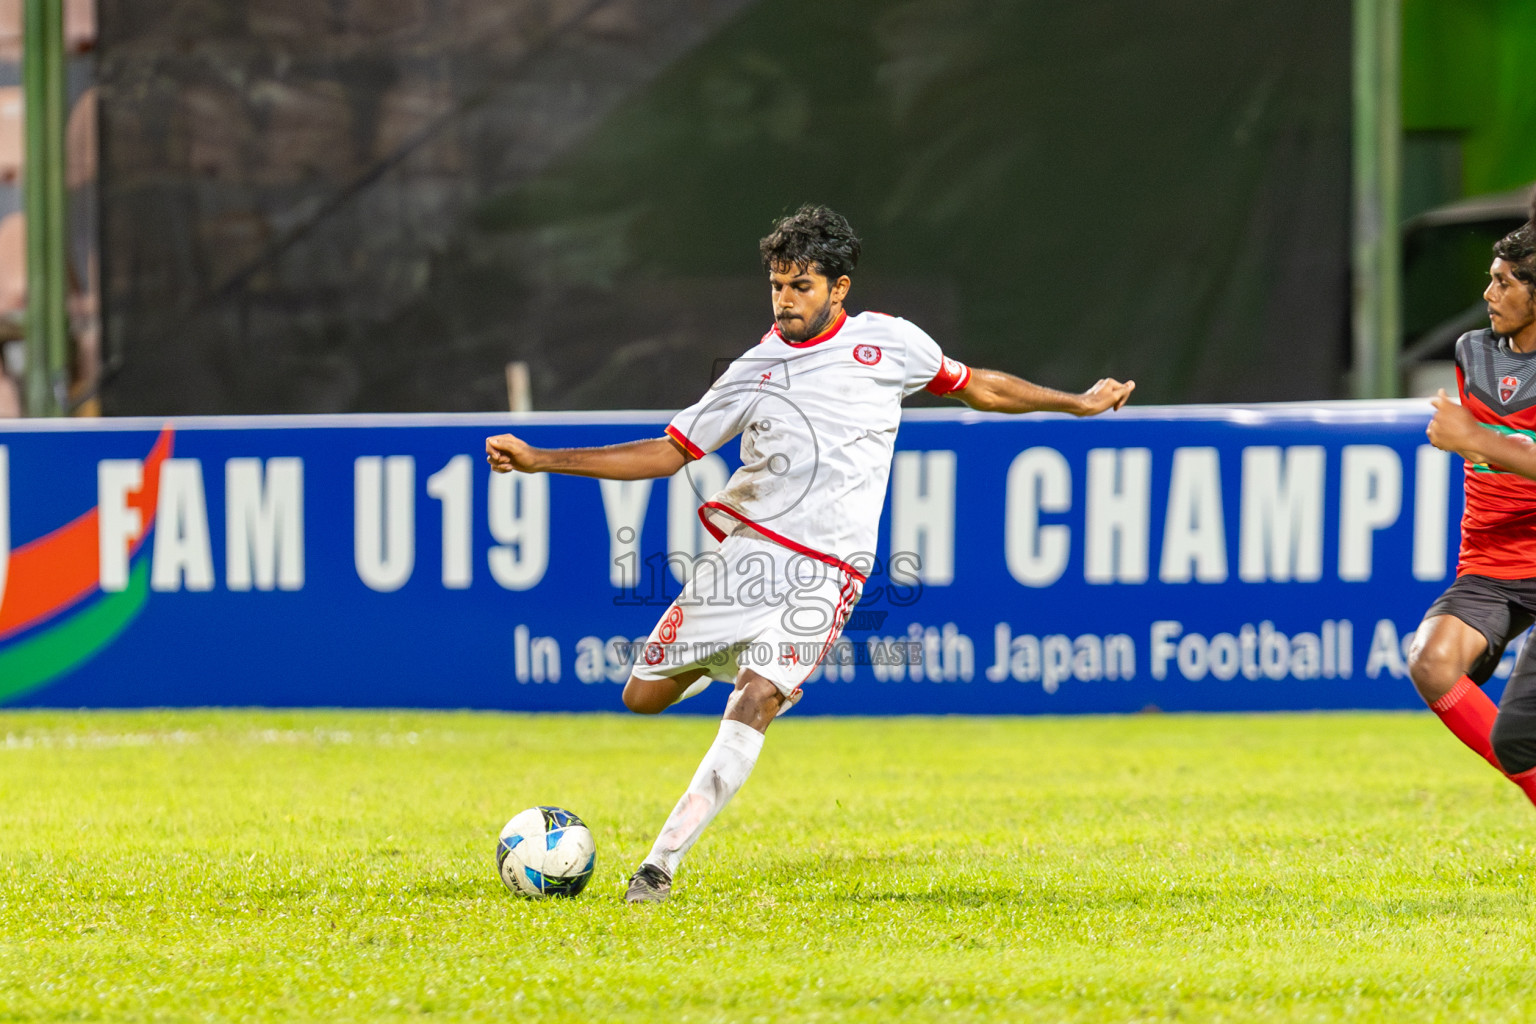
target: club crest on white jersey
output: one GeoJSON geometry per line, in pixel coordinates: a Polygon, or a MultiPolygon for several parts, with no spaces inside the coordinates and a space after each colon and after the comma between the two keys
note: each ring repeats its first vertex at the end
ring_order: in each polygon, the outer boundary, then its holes
{"type": "Polygon", "coordinates": [[[676,415],[666,433],[695,460],[740,435],[741,466],[721,490],[702,502],[701,519],[717,540],[746,528],[760,537],[863,577],[847,560],[874,551],[904,397],[924,388],[941,395],[964,387],[971,371],[961,363],[945,357],[934,339],[904,319],[868,312],[850,316],[844,313],[826,330],[808,340],[793,343],[772,329],[755,348],[733,361],[698,402],[676,415]]]}

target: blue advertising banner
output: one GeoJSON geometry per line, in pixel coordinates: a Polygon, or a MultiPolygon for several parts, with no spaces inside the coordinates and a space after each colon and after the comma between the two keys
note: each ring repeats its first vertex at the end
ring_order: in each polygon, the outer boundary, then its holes
{"type": "MultiPolygon", "coordinates": [[[[678,592],[690,560],[713,546],[695,511],[735,468],[735,441],[669,480],[622,482],[489,472],[484,437],[510,429],[538,446],[596,445],[659,435],[668,417],[647,413],[17,422],[0,433],[0,701],[13,706],[235,705],[468,707],[526,710],[616,710],[634,652],[678,592]]],[[[1038,713],[1420,707],[1403,667],[1412,629],[1455,572],[1462,463],[1426,445],[1427,403],[1403,402],[1130,409],[1093,419],[918,410],[905,414],[868,584],[842,638],[817,670],[796,713],[1038,713]]],[[[726,687],[719,686],[678,710],[718,714],[726,687]]]]}

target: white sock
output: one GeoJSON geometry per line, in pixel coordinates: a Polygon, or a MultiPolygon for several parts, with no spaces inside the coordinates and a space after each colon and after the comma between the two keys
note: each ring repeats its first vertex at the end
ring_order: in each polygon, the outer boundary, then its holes
{"type": "Polygon", "coordinates": [[[748,779],[762,748],[765,735],[740,721],[724,720],[715,740],[703,759],[687,790],[671,813],[645,861],[673,875],[684,857],[706,828],[748,779]]]}

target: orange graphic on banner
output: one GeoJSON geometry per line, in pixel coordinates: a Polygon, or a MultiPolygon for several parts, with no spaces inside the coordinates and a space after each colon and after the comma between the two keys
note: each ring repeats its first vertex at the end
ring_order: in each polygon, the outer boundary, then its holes
{"type": "MultiPolygon", "coordinates": [[[[99,587],[99,564],[98,509],[94,508],[65,525],[12,551],[4,596],[0,601],[0,638],[29,627],[76,603],[99,587]]],[[[142,528],[131,549],[134,554],[140,549],[154,522],[158,497],[159,473],[163,460],[171,455],[174,432],[169,425],[162,430],[145,461],[142,488],[128,496],[128,506],[139,510],[142,528]]]]}

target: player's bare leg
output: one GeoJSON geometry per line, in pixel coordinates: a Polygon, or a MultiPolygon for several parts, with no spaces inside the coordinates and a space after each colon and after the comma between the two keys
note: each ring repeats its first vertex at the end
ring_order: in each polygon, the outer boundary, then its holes
{"type": "Polygon", "coordinates": [[[628,709],[639,714],[658,714],[679,701],[701,690],[709,683],[705,677],[706,669],[700,668],[666,678],[650,679],[632,675],[626,684],[622,696],[623,702],[628,709]],[[694,689],[697,683],[703,684],[694,689]]]}
{"type": "Polygon", "coordinates": [[[1536,804],[1536,774],[1528,770],[1509,775],[1495,752],[1492,736],[1499,710],[1467,674],[1487,648],[1488,642],[1480,631],[1453,615],[1436,615],[1428,618],[1420,625],[1409,653],[1409,675],[1420,695],[1455,736],[1518,786],[1536,804]]]}
{"type": "Polygon", "coordinates": [[[1431,706],[1451,692],[1471,668],[1487,647],[1487,640],[1480,631],[1453,615],[1436,615],[1425,619],[1416,632],[1408,657],[1408,673],[1421,697],[1431,706]]]}
{"type": "Polygon", "coordinates": [[[706,754],[682,798],[670,814],[648,856],[631,879],[625,898],[630,903],[663,901],[670,895],[672,877],[688,850],[749,777],[760,753],[766,730],[788,699],[770,680],[746,668],[739,674],[715,741],[706,754]]]}
{"type": "Polygon", "coordinates": [[[728,701],[723,720],[741,722],[763,735],[788,699],[772,682],[750,670],[743,670],[736,682],[734,692],[728,701]]]}

